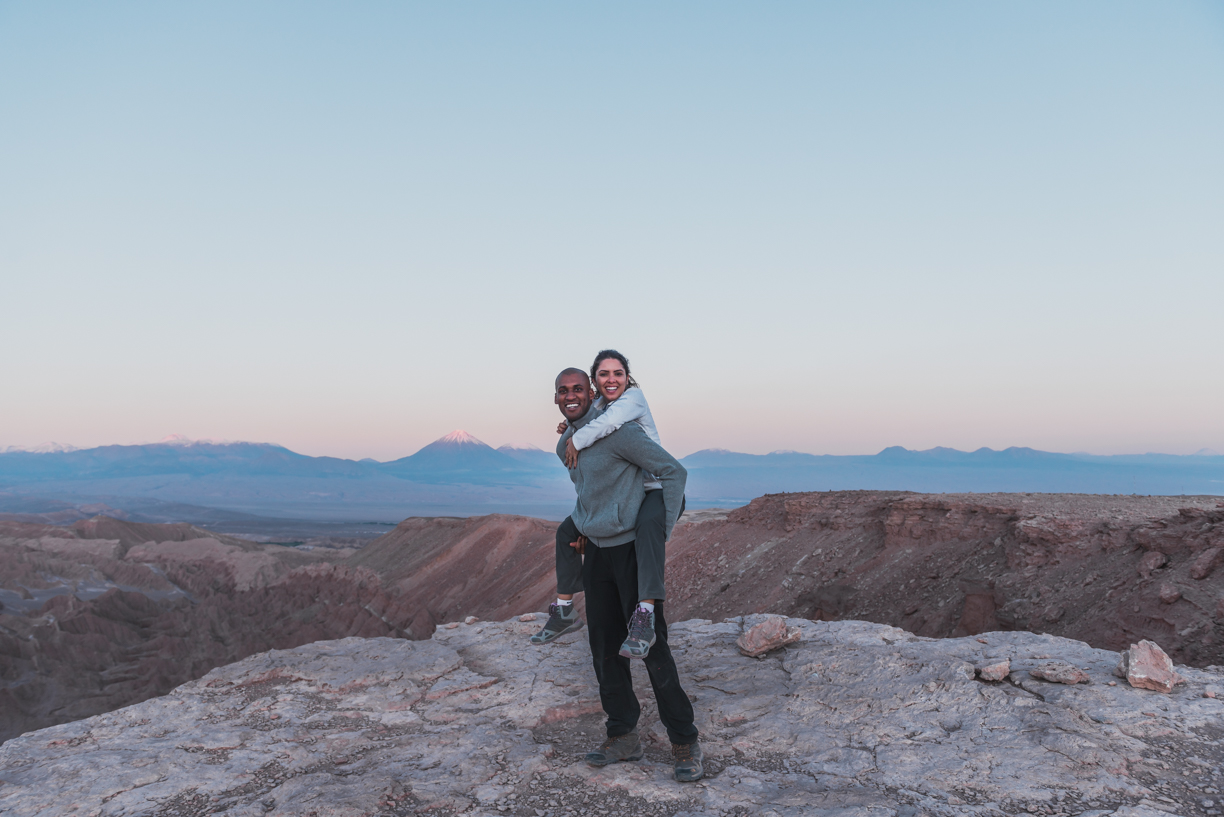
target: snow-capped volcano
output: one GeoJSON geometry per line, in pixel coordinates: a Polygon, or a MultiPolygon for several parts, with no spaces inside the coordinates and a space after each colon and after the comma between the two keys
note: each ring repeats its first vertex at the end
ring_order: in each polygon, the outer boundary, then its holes
{"type": "Polygon", "coordinates": [[[464,430],[455,430],[437,440],[431,445],[435,445],[440,443],[466,445],[471,444],[486,446],[482,441],[464,430]]]}
{"type": "Polygon", "coordinates": [[[547,461],[549,456],[539,451],[527,451],[505,447],[496,450],[466,431],[456,430],[428,444],[411,456],[385,464],[385,470],[396,475],[414,479],[436,479],[445,475],[447,479],[469,478],[523,471],[524,467],[535,471],[539,460],[547,461]]]}

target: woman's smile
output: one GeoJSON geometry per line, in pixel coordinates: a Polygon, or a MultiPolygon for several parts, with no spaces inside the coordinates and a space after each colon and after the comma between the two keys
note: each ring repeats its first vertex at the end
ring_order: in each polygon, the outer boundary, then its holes
{"type": "Polygon", "coordinates": [[[615,401],[624,391],[628,377],[624,366],[615,358],[606,358],[597,364],[595,376],[596,384],[599,393],[609,402],[615,401]]]}

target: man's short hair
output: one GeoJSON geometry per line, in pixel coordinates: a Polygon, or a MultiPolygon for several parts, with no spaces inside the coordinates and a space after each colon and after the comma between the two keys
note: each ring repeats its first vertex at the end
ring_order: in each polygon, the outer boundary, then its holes
{"type": "Polygon", "coordinates": [[[556,389],[559,385],[561,378],[570,375],[580,375],[585,379],[589,385],[590,382],[588,373],[582,369],[574,367],[570,367],[561,371],[557,376],[555,380],[554,389],[556,389]]]}

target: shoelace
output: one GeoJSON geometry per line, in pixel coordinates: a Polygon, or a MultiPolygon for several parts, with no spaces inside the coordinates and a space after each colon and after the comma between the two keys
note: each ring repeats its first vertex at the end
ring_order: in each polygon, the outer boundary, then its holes
{"type": "Polygon", "coordinates": [[[551,603],[549,609],[550,617],[546,627],[549,629],[563,629],[567,622],[561,611],[561,606],[555,603],[551,603]]]}
{"type": "Polygon", "coordinates": [[[638,641],[648,641],[651,628],[650,613],[640,609],[636,609],[631,618],[629,637],[638,641]]]}
{"type": "Polygon", "coordinates": [[[673,744],[672,750],[674,758],[678,761],[690,761],[693,757],[693,749],[692,744],[673,744]]]}
{"type": "Polygon", "coordinates": [[[599,748],[600,750],[605,752],[619,742],[626,740],[629,736],[628,734],[619,736],[606,738],[599,748]]]}

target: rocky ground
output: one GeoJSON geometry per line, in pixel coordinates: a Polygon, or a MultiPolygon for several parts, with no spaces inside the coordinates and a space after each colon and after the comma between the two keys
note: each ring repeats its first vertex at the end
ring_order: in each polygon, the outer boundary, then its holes
{"type": "Polygon", "coordinates": [[[429,641],[350,638],[261,654],[216,670],[162,698],[23,736],[0,746],[0,811],[6,815],[408,815],[741,815],[866,817],[1023,814],[1135,817],[1219,814],[1224,757],[1224,698],[1224,671],[1178,667],[1188,681],[1170,694],[1135,689],[1112,674],[1119,655],[1054,636],[1001,632],[937,641],[877,623],[789,621],[801,640],[756,659],[742,656],[734,642],[762,616],[676,624],[672,638],[683,680],[694,702],[707,756],[708,779],[684,786],[671,780],[666,736],[648,703],[640,725],[648,752],[643,760],[594,770],[580,756],[603,737],[599,706],[583,631],[542,649],[525,644],[543,617],[521,620],[444,625],[429,641]],[[1089,682],[1070,686],[1035,680],[1027,672],[1053,659],[1081,667],[1089,682]],[[1012,673],[997,684],[976,680],[973,668],[1010,658],[1012,673]]]}

